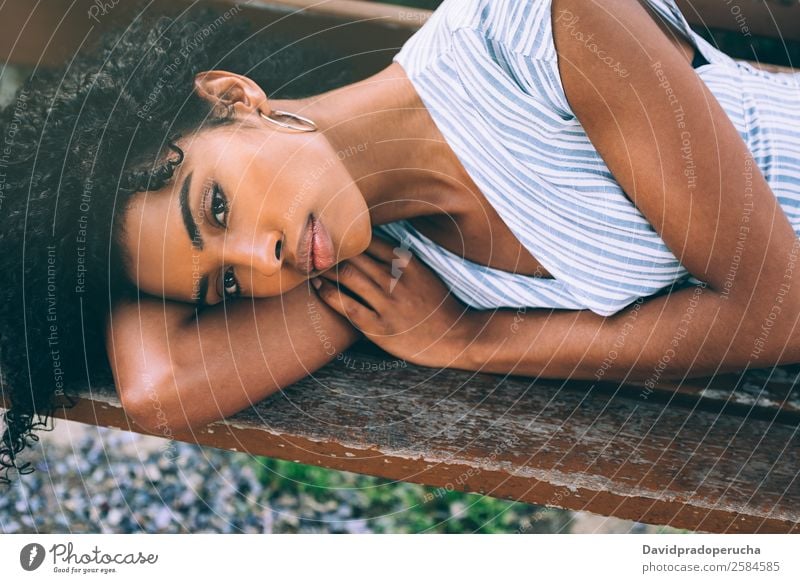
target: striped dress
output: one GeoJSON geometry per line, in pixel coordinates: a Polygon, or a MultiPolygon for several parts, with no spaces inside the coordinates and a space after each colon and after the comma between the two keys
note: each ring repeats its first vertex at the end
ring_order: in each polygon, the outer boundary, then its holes
{"type": "MultiPolygon", "coordinates": [[[[570,108],[559,75],[552,33],[550,0],[445,0],[422,27],[407,41],[393,59],[402,66],[444,138],[485,197],[520,242],[552,275],[552,279],[516,274],[474,263],[438,245],[404,220],[374,227],[374,232],[394,238],[432,268],[459,299],[475,309],[516,308],[587,309],[604,316],[614,314],[640,298],[700,282],[688,273],[644,216],[625,195],[570,108]]],[[[800,74],[767,73],[727,56],[693,32],[673,0],[647,0],[659,16],[685,34],[706,61],[695,70],[721,104],[745,142],[796,231],[800,236],[800,74]]]]}

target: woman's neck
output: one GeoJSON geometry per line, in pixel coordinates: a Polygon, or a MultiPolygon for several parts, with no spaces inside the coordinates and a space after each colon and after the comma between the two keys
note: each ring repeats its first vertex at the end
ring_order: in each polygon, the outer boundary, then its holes
{"type": "Polygon", "coordinates": [[[442,214],[457,215],[467,211],[470,196],[465,195],[469,178],[450,147],[445,141],[400,65],[394,63],[377,74],[356,83],[306,99],[273,103],[275,109],[287,109],[311,118],[326,135],[364,195],[373,225],[424,215],[442,214]]]}

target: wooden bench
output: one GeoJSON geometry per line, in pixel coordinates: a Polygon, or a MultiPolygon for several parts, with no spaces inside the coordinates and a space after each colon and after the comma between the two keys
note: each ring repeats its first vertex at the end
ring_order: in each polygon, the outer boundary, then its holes
{"type": "MultiPolygon", "coordinates": [[[[310,377],[227,420],[214,423],[188,436],[163,433],[161,437],[404,481],[551,506],[586,511],[644,522],[712,532],[800,532],[800,382],[800,366],[675,383],[661,382],[650,388],[631,383],[544,380],[421,368],[398,361],[368,343],[362,342],[310,377]]],[[[377,3],[336,0],[283,20],[278,25],[294,32],[324,31],[324,41],[348,50],[371,48],[359,65],[365,73],[381,68],[429,13],[377,3]]],[[[27,65],[56,63],[58,54],[46,44],[61,15],[71,28],[55,31],[61,57],[78,47],[87,31],[86,10],[92,2],[77,3],[82,22],[66,8],[73,0],[53,0],[38,14],[17,4],[0,8],[0,58],[27,65]],[[15,36],[27,43],[14,45],[15,36]]],[[[82,394],[76,406],[57,414],[60,418],[142,432],[125,414],[113,387],[96,387],[82,394]]],[[[276,22],[290,10],[315,3],[304,0],[250,3],[248,17],[260,24],[276,22]]],[[[800,11],[794,3],[785,36],[800,40],[796,25],[800,11]]],[[[721,3],[693,2],[693,7],[710,11],[703,18],[717,18],[721,3]]],[[[125,19],[122,6],[108,17],[125,19]]]]}
{"type": "Polygon", "coordinates": [[[739,32],[745,35],[791,39],[800,39],[800,18],[798,18],[798,0],[745,0],[729,3],[724,0],[675,0],[689,23],[702,28],[714,28],[739,32]]]}

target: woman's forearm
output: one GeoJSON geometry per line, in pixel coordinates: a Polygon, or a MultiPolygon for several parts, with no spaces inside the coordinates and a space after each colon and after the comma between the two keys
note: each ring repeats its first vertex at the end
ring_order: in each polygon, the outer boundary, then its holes
{"type": "Polygon", "coordinates": [[[603,317],[588,311],[505,310],[494,312],[474,312],[469,317],[469,324],[460,333],[459,350],[454,350],[453,367],[494,373],[593,380],[632,380],[643,381],[708,375],[752,368],[800,362],[800,336],[798,332],[796,302],[781,299],[774,302],[752,302],[747,308],[706,287],[694,286],[635,303],[611,317],[603,317]]]}
{"type": "Polygon", "coordinates": [[[229,416],[310,374],[334,358],[358,337],[358,332],[303,285],[281,297],[251,300],[246,299],[207,308],[195,319],[193,306],[149,298],[115,311],[113,325],[114,346],[112,363],[118,388],[127,412],[138,424],[152,432],[177,434],[229,416]]]}
{"type": "Polygon", "coordinates": [[[611,317],[604,317],[589,311],[526,309],[476,312],[457,302],[436,274],[417,260],[409,261],[399,279],[394,278],[392,267],[393,247],[389,244],[373,240],[369,255],[357,256],[335,274],[323,274],[331,281],[320,282],[318,293],[325,302],[353,322],[366,337],[394,355],[427,366],[564,379],[652,380],[698,376],[800,362],[800,240],[795,240],[787,255],[772,256],[770,261],[754,259],[734,271],[730,284],[684,287],[634,303],[611,317]],[[358,296],[360,300],[342,292],[341,285],[358,296]]]}

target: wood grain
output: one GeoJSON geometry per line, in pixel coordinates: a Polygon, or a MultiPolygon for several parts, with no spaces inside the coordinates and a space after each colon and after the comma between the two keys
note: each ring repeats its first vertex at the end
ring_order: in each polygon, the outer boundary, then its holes
{"type": "Polygon", "coordinates": [[[689,23],[700,27],[715,28],[733,31],[739,31],[748,36],[754,35],[786,39],[795,41],[800,40],[800,4],[795,0],[737,0],[733,2],[724,2],[720,0],[676,0],[676,3],[689,23]]]}
{"type": "MultiPolygon", "coordinates": [[[[265,34],[286,33],[298,38],[310,35],[347,54],[360,54],[351,65],[365,77],[389,64],[393,55],[410,35],[425,23],[431,11],[393,5],[389,3],[358,0],[252,0],[241,4],[241,14],[265,34]]],[[[133,3],[120,3],[94,21],[87,15],[96,0],[49,0],[45,2],[7,2],[0,4],[0,60],[29,67],[52,66],[69,60],[73,55],[89,46],[97,37],[110,28],[127,23],[135,16],[133,3]]],[[[795,2],[789,5],[779,0],[771,0],[766,3],[752,0],[734,3],[742,9],[754,34],[800,40],[800,4],[795,2]]],[[[677,0],[688,21],[698,26],[706,26],[740,31],[740,20],[717,0],[677,0]]],[[[174,13],[184,9],[192,0],[154,0],[149,9],[161,13],[174,13]]],[[[222,9],[230,8],[236,0],[205,0],[206,4],[215,5],[222,9]]],[[[769,70],[789,70],[766,64],[769,70]]]]}
{"type": "MultiPolygon", "coordinates": [[[[410,482],[510,499],[708,532],[800,532],[800,452],[797,420],[707,409],[702,401],[690,403],[666,399],[658,391],[648,396],[583,382],[526,379],[423,368],[405,364],[361,343],[319,372],[229,419],[187,435],[173,434],[165,423],[161,436],[200,444],[410,482]]],[[[95,388],[73,408],[58,415],[83,422],[143,432],[126,417],[112,388],[95,388]]]]}

